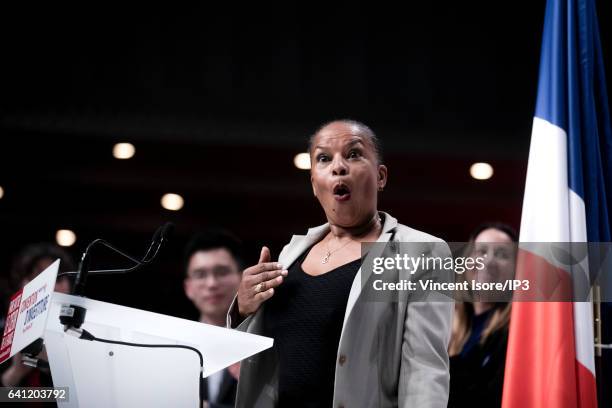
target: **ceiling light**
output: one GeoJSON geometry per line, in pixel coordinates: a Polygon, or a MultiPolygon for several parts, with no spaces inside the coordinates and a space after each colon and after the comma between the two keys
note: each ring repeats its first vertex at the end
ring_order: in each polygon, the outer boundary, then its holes
{"type": "Polygon", "coordinates": [[[474,179],[481,180],[485,180],[491,178],[493,174],[493,168],[490,164],[483,162],[473,163],[470,169],[470,174],[474,179]]]}
{"type": "Polygon", "coordinates": [[[56,240],[57,244],[61,246],[66,247],[72,246],[75,242],[76,241],[76,237],[75,233],[71,230],[67,229],[61,229],[56,232],[56,240]]]}
{"type": "Polygon", "coordinates": [[[130,143],[116,143],[113,148],[113,156],[117,159],[129,159],[133,157],[135,153],[135,146],[130,143]]]}
{"type": "Polygon", "coordinates": [[[161,202],[162,207],[168,210],[173,211],[177,211],[182,208],[184,204],[184,200],[180,195],[172,193],[162,195],[161,202]]]}
{"type": "Polygon", "coordinates": [[[311,169],[310,153],[298,153],[294,158],[294,165],[299,169],[303,170],[307,170],[311,169]]]}

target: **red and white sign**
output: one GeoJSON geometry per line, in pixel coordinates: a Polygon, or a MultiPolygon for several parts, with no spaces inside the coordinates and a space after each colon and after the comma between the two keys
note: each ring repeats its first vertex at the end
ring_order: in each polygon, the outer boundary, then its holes
{"type": "Polygon", "coordinates": [[[46,325],[52,295],[54,291],[60,261],[58,259],[34,279],[28,283],[19,291],[12,296],[10,303],[0,347],[0,364],[39,338],[43,337],[46,325]]]}

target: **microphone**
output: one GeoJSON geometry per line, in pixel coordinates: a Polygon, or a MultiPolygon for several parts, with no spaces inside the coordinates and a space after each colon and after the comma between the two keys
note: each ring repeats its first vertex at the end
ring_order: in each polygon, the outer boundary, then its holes
{"type": "Polygon", "coordinates": [[[169,237],[172,233],[175,227],[174,223],[166,222],[165,224],[159,227],[155,232],[151,241],[151,243],[140,263],[140,265],[147,264],[151,262],[156,256],[163,243],[167,241],[169,237]],[[155,247],[155,251],[151,257],[152,258],[147,258],[153,249],[155,247]]]}
{"type": "MultiPolygon", "coordinates": [[[[78,271],[69,271],[58,274],[58,277],[65,276],[72,276],[77,275],[77,281],[82,287],[88,275],[98,275],[121,274],[133,272],[150,263],[156,258],[161,247],[168,239],[174,228],[174,223],[168,222],[156,230],[149,246],[144,256],[140,260],[133,257],[116,248],[106,241],[101,239],[97,239],[90,243],[87,248],[82,257],[81,263],[78,271]],[[108,248],[132,261],[135,265],[129,268],[89,270],[88,268],[89,252],[91,248],[96,245],[102,245],[108,248]],[[85,271],[85,276],[79,280],[80,271],[85,271]],[[83,257],[87,263],[83,269],[83,257]]],[[[72,294],[82,295],[81,291],[85,288],[80,288],[78,293],[75,282],[75,290],[72,294]]]]}
{"type": "MultiPolygon", "coordinates": [[[[174,223],[167,222],[156,230],[149,246],[145,254],[140,260],[124,252],[102,239],[96,239],[89,244],[83,254],[80,263],[78,271],[65,272],[57,276],[70,275],[77,275],[74,288],[71,294],[84,297],[88,274],[120,274],[129,273],[137,270],[144,266],[149,264],[155,260],[161,247],[168,239],[174,228],[174,223]],[[104,246],[132,261],[135,265],[129,268],[96,270],[89,271],[89,266],[92,248],[100,245],[104,246]]],[[[84,321],[85,313],[85,308],[73,305],[62,307],[60,314],[60,321],[66,328],[71,327],[79,328],[84,321]]]]}

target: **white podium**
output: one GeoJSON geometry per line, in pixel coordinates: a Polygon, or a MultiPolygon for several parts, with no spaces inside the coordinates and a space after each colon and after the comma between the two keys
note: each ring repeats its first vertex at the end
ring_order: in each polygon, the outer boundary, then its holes
{"type": "Polygon", "coordinates": [[[192,321],[135,309],[75,296],[54,293],[44,338],[53,380],[55,387],[69,387],[69,401],[57,403],[63,407],[107,408],[112,407],[197,407],[199,403],[199,385],[200,359],[194,351],[174,348],[147,348],[110,344],[80,339],[65,333],[59,319],[60,306],[72,304],[86,308],[87,312],[83,328],[98,338],[135,343],[188,345],[197,349],[204,355],[204,377],[272,346],[272,339],[192,321]]]}

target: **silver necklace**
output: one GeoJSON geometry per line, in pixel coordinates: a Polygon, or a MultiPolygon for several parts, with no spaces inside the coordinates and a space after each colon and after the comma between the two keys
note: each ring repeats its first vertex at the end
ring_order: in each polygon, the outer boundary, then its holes
{"type": "MultiPolygon", "coordinates": [[[[350,242],[355,241],[353,242],[358,242],[351,239],[349,239],[349,241],[340,247],[331,251],[329,250],[329,246],[327,246],[327,250],[325,256],[324,256],[321,261],[323,265],[324,264],[328,263],[330,258],[332,254],[347,246],[350,242]]],[[[381,219],[379,215],[376,218],[376,222],[381,223],[381,219]]]]}
{"type": "Polygon", "coordinates": [[[340,247],[331,251],[330,251],[328,246],[327,248],[326,255],[321,259],[322,264],[325,264],[329,262],[329,259],[334,252],[336,252],[345,247],[351,242],[354,240],[350,239],[349,240],[349,241],[340,247]]]}

